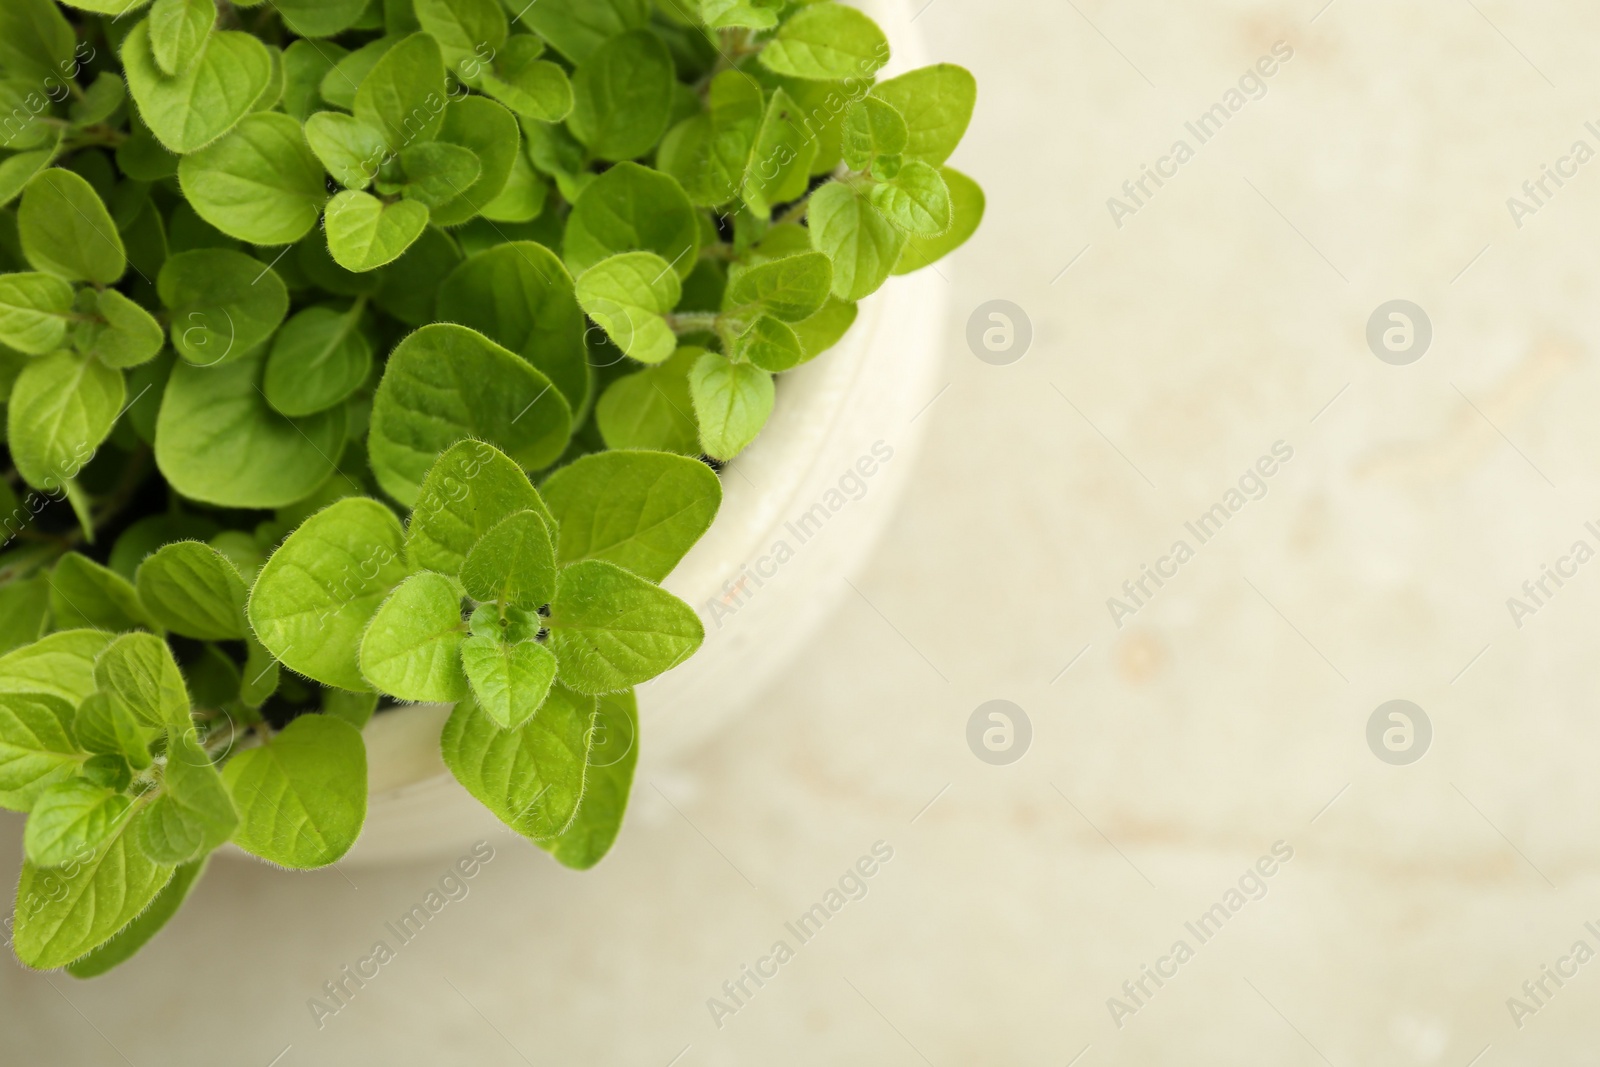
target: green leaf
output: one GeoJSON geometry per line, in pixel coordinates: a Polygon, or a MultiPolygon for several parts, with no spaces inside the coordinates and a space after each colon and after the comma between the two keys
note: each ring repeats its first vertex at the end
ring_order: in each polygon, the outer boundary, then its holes
{"type": "Polygon", "coordinates": [[[521,151],[521,133],[515,118],[503,107],[482,97],[469,96],[451,101],[446,110],[444,123],[438,135],[438,142],[470,150],[481,165],[477,177],[454,198],[433,208],[431,213],[433,224],[440,226],[454,226],[469,220],[488,208],[505,188],[519,159],[526,163],[521,151]]]}
{"type": "Polygon", "coordinates": [[[224,135],[242,120],[273,81],[272,56],[262,42],[250,34],[237,31],[221,31],[210,34],[200,52],[184,72],[171,78],[162,71],[153,50],[148,19],[137,24],[122,45],[121,56],[129,90],[147,127],[162,144],[179,155],[197,151],[224,135]]]}
{"type": "Polygon", "coordinates": [[[223,769],[223,777],[240,819],[232,840],[247,852],[284,867],[303,869],[325,866],[339,860],[355,842],[365,818],[367,801],[367,758],[360,732],[346,722],[312,713],[295,719],[266,745],[238,752],[223,769]]]}
{"type": "Polygon", "coordinates": [[[429,469],[417,495],[406,535],[406,553],[412,566],[456,576],[474,545],[506,516],[529,509],[554,522],[528,478],[510,458],[482,441],[464,440],[446,449],[429,469]]]}
{"type": "Polygon", "coordinates": [[[0,658],[0,693],[38,693],[65,701],[70,723],[71,708],[80,703],[97,689],[94,673],[95,662],[104,649],[115,639],[114,635],[89,628],[52,633],[32,644],[15,650],[0,658]]]}
{"type": "Polygon", "coordinates": [[[273,5],[281,14],[287,27],[301,37],[329,37],[356,26],[368,4],[368,0],[273,0],[273,5]]]}
{"type": "Polygon", "coordinates": [[[156,895],[145,910],[102,945],[68,965],[65,971],[74,977],[84,979],[98,976],[130,958],[156,935],[177,911],[204,870],[209,859],[204,858],[178,867],[169,881],[156,895]]]}
{"type": "Polygon", "coordinates": [[[882,31],[868,16],[856,9],[838,3],[824,2],[801,7],[781,27],[759,56],[761,63],[775,73],[811,80],[835,80],[868,78],[884,65],[890,56],[888,42],[882,31]]]}
{"type": "Polygon", "coordinates": [[[361,640],[368,623],[388,594],[410,572],[404,560],[404,533],[393,513],[375,500],[348,497],[311,516],[285,540],[263,567],[250,594],[247,616],[258,639],[284,666],[324,684],[356,692],[370,689],[358,668],[361,640]]]}
{"type": "Polygon", "coordinates": [[[141,822],[137,843],[146,856],[159,863],[180,864],[190,862],[214,850],[229,838],[239,821],[223,779],[195,738],[193,728],[167,729],[167,756],[160,794],[150,803],[141,822]]]}
{"type": "Polygon", "coordinates": [[[170,313],[172,345],[184,360],[204,368],[241,358],[267,340],[283,321],[289,305],[288,289],[273,270],[246,254],[226,249],[207,248],[177,253],[167,260],[156,281],[161,301],[170,313]]]}
{"type": "Polygon", "coordinates": [[[170,879],[174,869],[148,860],[134,844],[142,812],[122,821],[109,841],[67,872],[24,863],[17,893],[16,924],[13,948],[20,962],[43,971],[63,967],[101,945],[140,914],[170,879]]]}
{"type": "Polygon", "coordinates": [[[592,559],[565,566],[558,574],[557,592],[548,621],[551,645],[558,659],[560,681],[581,692],[596,693],[612,692],[646,681],[685,661],[700,645],[704,636],[703,626],[691,607],[654,584],[610,562],[592,559]]]}
{"type": "Polygon", "coordinates": [[[881,156],[895,156],[905,152],[908,142],[907,124],[896,108],[883,100],[871,95],[859,99],[846,111],[843,128],[842,151],[844,160],[853,170],[865,171],[881,156]]]}
{"type": "Polygon", "coordinates": [[[74,292],[68,283],[55,275],[40,272],[0,274],[0,343],[27,354],[40,355],[52,352],[62,347],[66,340],[68,317],[73,312],[74,292]]]}
{"type": "Polygon", "coordinates": [[[252,634],[246,638],[247,659],[241,675],[238,698],[245,707],[255,709],[259,707],[278,690],[281,679],[280,665],[252,634]]]}
{"type": "Polygon", "coordinates": [[[678,349],[666,362],[617,379],[610,384],[596,405],[595,419],[606,447],[613,449],[647,449],[662,450],[697,456],[700,452],[698,430],[689,389],[689,371],[705,349],[687,346],[678,349]]]}
{"type": "Polygon", "coordinates": [[[143,7],[150,0],[67,0],[69,6],[106,15],[121,16],[143,7]]]}
{"type": "Polygon", "coordinates": [[[472,437],[497,446],[525,469],[540,469],[558,458],[569,437],[570,407],[546,377],[518,357],[474,331],[458,325],[437,322],[414,332],[394,349],[374,400],[368,446],[373,471],[382,487],[404,505],[416,502],[424,477],[438,455],[455,442],[472,437]]]}
{"type": "Polygon", "coordinates": [[[0,147],[14,151],[38,149],[52,142],[57,134],[51,123],[58,120],[47,96],[30,80],[16,77],[0,78],[0,129],[0,147]]]}
{"type": "Polygon", "coordinates": [[[671,54],[660,39],[645,31],[629,31],[607,41],[580,63],[572,79],[573,107],[567,122],[572,134],[598,158],[610,161],[629,160],[645,155],[665,133],[670,120],[673,89],[676,82],[671,54]]]}
{"type": "Polygon", "coordinates": [[[38,173],[26,186],[18,212],[17,221],[24,253],[32,266],[71,281],[84,281],[107,286],[120,280],[128,264],[120,234],[96,191],[82,176],[64,169],[53,168],[38,173]]]}
{"type": "Polygon", "coordinates": [[[126,796],[80,778],[59,783],[43,791],[35,801],[25,828],[24,847],[28,861],[39,867],[62,867],[101,848],[120,828],[120,824],[128,815],[133,802],[126,796]]]}
{"type": "Polygon", "coordinates": [[[69,110],[70,119],[76,124],[84,126],[99,124],[111,118],[127,99],[126,83],[117,75],[107,72],[100,72],[81,99],[73,103],[69,110]]]}
{"type": "Polygon", "coordinates": [[[399,258],[422,233],[429,221],[429,208],[412,199],[388,204],[366,193],[348,190],[337,194],[329,204],[325,220],[329,251],[334,261],[347,270],[359,273],[373,270],[399,258]]]}
{"type": "Polygon", "coordinates": [[[125,176],[140,181],[152,182],[176,175],[181,159],[167,150],[153,135],[136,114],[129,118],[131,129],[128,139],[118,146],[115,157],[118,167],[125,176]]]}
{"type": "MultiPolygon", "coordinates": [[[[34,578],[10,581],[0,586],[0,654],[8,653],[21,646],[37,641],[43,632],[48,611],[48,584],[44,576],[34,578]]],[[[16,504],[9,512],[14,516],[16,504]]]]}
{"type": "Polygon", "coordinates": [[[902,252],[907,237],[875,209],[853,184],[835,181],[824,185],[811,195],[808,208],[808,220],[813,247],[827,254],[833,264],[833,293],[842,300],[856,301],[874,292],[883,284],[902,252]]]}
{"type": "Polygon", "coordinates": [[[94,678],[100,688],[122,702],[145,726],[176,726],[187,730],[191,724],[191,704],[183,676],[166,642],[148,633],[130,633],[121,636],[106,647],[94,665],[94,678]]]}
{"type": "Polygon", "coordinates": [[[690,373],[690,388],[700,432],[702,447],[707,455],[722,461],[731,460],[751,442],[765,424],[773,409],[775,390],[770,373],[750,364],[729,362],[719,355],[708,353],[701,356],[690,373]]]}
{"type": "Polygon", "coordinates": [[[782,4],[769,0],[701,0],[699,5],[702,18],[708,27],[715,29],[745,28],[763,30],[770,29],[776,25],[782,4]]]}
{"type": "Polygon", "coordinates": [[[820,149],[820,138],[812,133],[805,113],[782,87],[772,91],[762,123],[756,137],[740,191],[746,205],[760,217],[769,217],[775,205],[800,198],[806,192],[809,176],[820,149]]]}
{"type": "Polygon", "coordinates": [[[583,799],[575,820],[559,837],[540,843],[557,861],[570,868],[583,870],[593,867],[608,852],[620,829],[627,803],[638,755],[639,724],[636,701],[632,690],[599,696],[594,726],[590,730],[592,741],[583,799]]]}
{"type": "Polygon", "coordinates": [[[487,716],[503,729],[517,729],[533,716],[547,698],[557,670],[555,655],[546,647],[535,641],[505,643],[489,635],[467,637],[461,648],[462,664],[470,684],[474,700],[487,716]]]}
{"type": "Polygon", "coordinates": [[[156,0],[149,15],[149,38],[151,53],[158,67],[168,76],[175,76],[187,70],[200,53],[216,22],[216,8],[213,0],[156,0]]]}
{"type": "Polygon", "coordinates": [[[650,23],[652,7],[649,0],[541,0],[538,4],[525,7],[519,13],[520,20],[574,63],[584,63],[605,43],[629,30],[641,29],[650,23]]]}
{"type": "Polygon", "coordinates": [[[114,632],[154,625],[131,583],[119,575],[75,552],[63,555],[51,575],[51,608],[56,626],[63,628],[90,627],[114,632]]]}
{"type": "Polygon", "coordinates": [[[109,367],[124,368],[141,365],[156,357],[166,341],[165,332],[153,315],[115,289],[107,289],[98,293],[96,305],[99,315],[105,319],[105,325],[96,324],[86,353],[109,367]]]}
{"type": "Polygon", "coordinates": [[[269,403],[280,413],[291,417],[311,415],[339,404],[363,385],[371,371],[373,358],[371,345],[359,327],[362,309],[359,304],[344,312],[327,307],[312,307],[300,312],[287,322],[272,343],[264,375],[263,390],[269,403]]]}
{"type": "MultiPolygon", "coordinates": [[[[285,112],[304,124],[324,104],[319,85],[329,76],[337,64],[349,54],[344,48],[330,42],[301,39],[293,42],[284,51],[281,62],[284,73],[285,85],[281,103],[285,112]]],[[[349,85],[350,99],[346,106],[353,103],[355,85],[349,85]]]]}
{"type": "Polygon", "coordinates": [[[585,319],[575,295],[573,280],[551,250],[529,240],[504,243],[466,259],[445,281],[438,294],[438,318],[472,328],[528,361],[554,384],[574,411],[581,409],[588,392],[587,352],[584,343],[585,319]]]}
{"type": "Polygon", "coordinates": [[[828,298],[832,283],[832,266],[828,257],[820,252],[808,252],[769,261],[735,273],[726,291],[723,306],[726,311],[758,310],[789,323],[802,321],[819,311],[828,298]]]}
{"type": "Polygon", "coordinates": [[[698,260],[700,221],[684,191],[672,177],[628,161],[608,169],[587,186],[568,216],[563,245],[566,264],[578,276],[614,254],[635,251],[653,252],[672,265],[679,278],[686,278],[698,260]]]}
{"type": "Polygon", "coordinates": [[[838,342],[854,322],[857,314],[857,305],[830,295],[824,307],[813,316],[792,325],[808,360],[820,354],[838,342]]]}
{"type": "Polygon", "coordinates": [[[259,387],[266,355],[264,347],[245,357],[213,368],[177,363],[167,384],[156,428],[155,455],[158,466],[172,488],[193,500],[229,507],[268,508],[285,506],[305,498],[332,475],[347,436],[346,409],[341,405],[307,418],[289,419],[272,410],[259,387]]]}
{"type": "Polygon", "coordinates": [[[761,315],[737,338],[733,347],[733,360],[749,363],[762,370],[777,373],[791,369],[806,360],[806,354],[793,327],[773,316],[761,315]]]}
{"type": "Polygon", "coordinates": [[[140,564],[136,582],[140,600],[158,623],[177,634],[202,640],[242,640],[248,633],[243,615],[248,590],[233,563],[214,548],[196,541],[182,541],[164,546],[140,564]]]}
{"type": "MultiPolygon", "coordinates": [[[[320,96],[327,104],[346,110],[353,110],[359,86],[383,56],[406,38],[397,36],[385,36],[369,42],[352,52],[338,56],[332,68],[323,78],[318,88],[320,96]]],[[[319,43],[319,47],[326,49],[333,47],[330,43],[319,43]]]]}
{"type": "Polygon", "coordinates": [[[108,691],[95,691],[81,703],[72,721],[74,732],[80,745],[89,752],[122,757],[133,770],[143,770],[152,764],[149,746],[159,732],[157,728],[143,723],[124,700],[108,691]]]}
{"type": "Polygon", "coordinates": [[[947,231],[951,225],[952,211],[950,194],[938,170],[927,163],[912,160],[901,167],[893,179],[872,185],[869,196],[870,202],[895,228],[910,236],[935,237],[947,231]]]}
{"type": "Polygon", "coordinates": [[[0,67],[13,75],[38,83],[51,78],[59,78],[63,72],[74,70],[76,37],[72,27],[53,0],[7,0],[0,8],[0,67]]]}
{"type": "Polygon", "coordinates": [[[461,251],[453,238],[435,226],[431,225],[400,259],[377,272],[378,288],[372,295],[375,305],[402,323],[414,327],[434,321],[437,295],[444,280],[463,259],[461,251]]]}
{"type": "Polygon", "coordinates": [[[501,48],[508,34],[508,15],[498,0],[415,0],[414,11],[421,28],[437,41],[445,64],[465,80],[472,80],[465,72],[486,52],[491,55],[501,48]]]}
{"type": "Polygon", "coordinates": [[[359,731],[371,719],[380,697],[376,692],[356,693],[334,688],[324,688],[322,696],[322,713],[348,723],[359,731]]]}
{"type": "Polygon", "coordinates": [[[871,95],[892,105],[905,120],[909,133],[905,156],[937,167],[944,163],[959,143],[970,122],[976,100],[976,81],[970,72],[954,64],[938,64],[917,69],[875,85],[871,95]]]}
{"type": "Polygon", "coordinates": [[[458,198],[476,182],[482,173],[482,167],[477,155],[465,147],[439,142],[411,145],[399,153],[398,161],[405,178],[399,189],[401,195],[431,208],[443,206],[458,198]]]}
{"type": "Polygon", "coordinates": [[[676,335],[664,317],[675,307],[681,296],[681,283],[669,262],[650,252],[631,252],[611,257],[593,266],[577,279],[575,290],[579,303],[588,314],[626,354],[641,362],[658,364],[671,356],[677,347],[676,335]]]}
{"type": "Polygon", "coordinates": [[[341,112],[319,111],[308,118],[304,130],[310,148],[329,174],[346,189],[363,190],[371,184],[390,151],[381,129],[341,112]]]}
{"type": "Polygon", "coordinates": [[[542,43],[535,36],[520,34],[510,38],[495,56],[493,67],[479,76],[480,89],[524,118],[544,122],[558,122],[570,115],[574,99],[572,86],[565,71],[555,63],[539,58],[543,51],[542,43]]]}
{"type": "Polygon", "coordinates": [[[556,560],[550,532],[543,518],[536,511],[526,510],[509,515],[487,531],[467,555],[460,573],[461,582],[468,595],[481,602],[497,602],[533,611],[550,602],[555,592],[556,560]]]}
{"type": "Polygon", "coordinates": [[[711,525],[723,498],[720,480],[708,466],[696,460],[660,452],[611,451],[584,456],[553,474],[545,483],[542,491],[558,523],[557,560],[564,565],[587,559],[608,560],[652,581],[662,581],[711,525]]]}
{"type": "Polygon", "coordinates": [[[952,213],[952,223],[944,233],[936,237],[911,236],[891,273],[897,275],[907,274],[928,265],[961,246],[975,232],[982,220],[985,209],[985,196],[980,186],[969,177],[949,167],[940,167],[939,172],[948,190],[952,213]]]}
{"type": "Polygon", "coordinates": [[[183,158],[178,174],[185,197],[201,217],[227,235],[258,245],[295,244],[315,226],[327,198],[321,164],[311,150],[299,122],[285,114],[268,112],[247,116],[230,133],[208,147],[183,158]]]}
{"type": "Polygon", "coordinates": [[[0,692],[0,807],[18,811],[29,811],[42,792],[72,775],[84,757],[72,734],[73,707],[60,697],[39,693],[0,692]]]}
{"type": "Polygon", "coordinates": [[[363,675],[374,688],[403,700],[445,702],[461,699],[468,692],[459,659],[461,644],[466,635],[458,589],[447,577],[430,571],[410,576],[398,586],[373,617],[361,642],[360,661],[363,675]]]}
{"type": "Polygon", "coordinates": [[[446,104],[445,70],[438,43],[426,33],[418,33],[406,38],[385,52],[360,83],[354,101],[354,116],[383,131],[391,148],[397,151],[411,144],[432,141],[442,125],[446,104]]]}
{"type": "Polygon", "coordinates": [[[521,835],[537,841],[559,836],[571,826],[584,796],[596,703],[594,697],[581,695],[557,683],[537,713],[514,729],[504,729],[472,700],[458,702],[444,728],[440,744],[444,762],[460,783],[499,819],[521,835]]]}

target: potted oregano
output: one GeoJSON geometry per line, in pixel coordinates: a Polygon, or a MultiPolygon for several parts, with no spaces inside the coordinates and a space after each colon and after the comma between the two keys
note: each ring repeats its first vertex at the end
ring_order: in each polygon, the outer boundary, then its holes
{"type": "Polygon", "coordinates": [[[976,91],[966,71],[942,64],[879,81],[889,43],[867,15],[829,0],[539,0],[71,0],[6,0],[0,7],[0,373],[9,468],[0,489],[0,806],[28,813],[11,944],[24,965],[93,976],[130,957],[171,917],[224,843],[286,868],[336,863],[361,834],[369,792],[364,726],[399,704],[447,704],[438,750],[457,782],[508,826],[571,867],[592,867],[616,839],[630,790],[639,737],[634,687],[686,661],[705,637],[697,612],[659,586],[715,519],[723,493],[717,472],[755,440],[778,402],[776,377],[819,357],[851,328],[860,299],[961,244],[981,219],[982,192],[944,164],[968,124],[976,91]]]}

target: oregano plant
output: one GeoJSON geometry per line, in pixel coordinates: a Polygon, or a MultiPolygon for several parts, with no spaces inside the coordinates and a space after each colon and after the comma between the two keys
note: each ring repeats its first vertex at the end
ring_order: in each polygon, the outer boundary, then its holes
{"type": "Polygon", "coordinates": [[[722,467],[753,442],[782,396],[775,380],[836,344],[875,289],[959,247],[982,219],[982,190],[946,163],[972,117],[976,89],[968,72],[944,63],[880,81],[890,45],[866,14],[828,0],[6,0],[0,3],[0,384],[8,465],[0,497],[0,806],[28,814],[10,942],[24,965],[92,977],[129,958],[174,915],[216,849],[228,845],[288,869],[332,865],[354,845],[367,814],[367,757],[362,731],[373,715],[412,701],[450,705],[439,748],[452,775],[505,824],[571,868],[597,864],[618,836],[640,738],[634,688],[687,660],[705,637],[696,612],[659,585],[715,520],[722,467]]]}

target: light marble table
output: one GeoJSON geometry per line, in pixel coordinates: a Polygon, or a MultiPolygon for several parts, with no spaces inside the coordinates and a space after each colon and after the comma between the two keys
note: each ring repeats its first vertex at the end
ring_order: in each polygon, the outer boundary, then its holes
{"type": "MultiPolygon", "coordinates": [[[[977,121],[954,163],[986,184],[992,209],[981,235],[940,268],[952,288],[945,391],[928,411],[930,440],[896,524],[827,629],[751,712],[686,764],[644,763],[622,840],[598,871],[575,876],[485,824],[494,859],[320,1029],[307,1003],[433,887],[446,865],[292,875],[218,861],[179,920],[123,971],[87,984],[0,967],[0,1062],[20,1064],[799,1064],[1570,1065],[1594,1063],[1600,964],[1570,957],[1575,941],[1600,950],[1600,785],[1594,703],[1600,564],[1581,566],[1518,621],[1506,603],[1600,525],[1600,375],[1596,365],[1600,163],[1561,162],[1579,139],[1598,149],[1600,10],[1573,3],[1493,0],[1230,2],[932,0],[916,20],[933,53],[971,66],[983,87],[977,121]],[[966,318],[992,298],[1024,308],[1034,337],[1021,361],[993,366],[968,351],[966,318]],[[968,748],[968,718],[991,699],[1013,700],[1031,720],[1031,745],[1020,762],[991,766],[968,748]],[[1395,298],[1426,310],[1433,341],[1419,362],[1391,366],[1368,350],[1368,317],[1395,298]],[[1368,718],[1391,698],[1421,706],[1433,732],[1421,761],[1391,766],[1368,747],[1368,718]],[[1282,40],[1293,54],[1203,142],[1188,128],[1282,40]],[[1279,441],[1294,454],[1235,512],[1228,491],[1279,441]],[[1572,172],[1529,214],[1506,204],[1545,164],[1572,172]],[[1148,564],[1176,573],[1115,613],[1106,604],[1148,564]],[[1106,204],[1147,165],[1169,172],[1115,212],[1106,204]],[[1221,502],[1229,519],[1203,543],[1185,526],[1221,502]],[[819,933],[790,926],[845,884],[819,933]]],[[[20,823],[4,819],[4,875],[16,871],[20,823]]]]}

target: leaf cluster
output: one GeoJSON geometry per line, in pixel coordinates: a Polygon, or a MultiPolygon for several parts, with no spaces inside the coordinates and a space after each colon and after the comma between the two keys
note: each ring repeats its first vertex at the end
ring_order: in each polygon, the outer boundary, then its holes
{"type": "Polygon", "coordinates": [[[331,865],[351,848],[366,818],[367,772],[361,729],[381,705],[452,703],[440,750],[459,782],[510,827],[573,868],[598,863],[620,831],[638,751],[635,687],[686,660],[705,637],[695,612],[659,585],[711,524],[722,498],[716,470],[753,443],[775,407],[778,378],[837,344],[869,293],[959,247],[982,219],[983,192],[946,162],[969,125],[977,91],[967,71],[942,63],[879,81],[890,45],[869,17],[834,0],[232,0],[3,0],[0,4],[0,397],[9,465],[0,493],[0,806],[29,813],[11,944],[24,964],[90,976],[126,960],[172,916],[223,842],[289,869],[331,865]]]}

